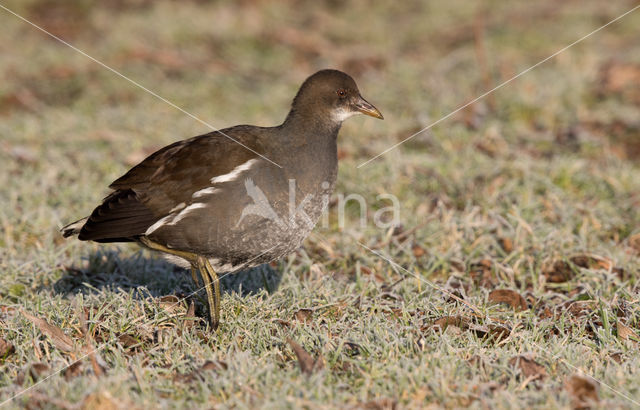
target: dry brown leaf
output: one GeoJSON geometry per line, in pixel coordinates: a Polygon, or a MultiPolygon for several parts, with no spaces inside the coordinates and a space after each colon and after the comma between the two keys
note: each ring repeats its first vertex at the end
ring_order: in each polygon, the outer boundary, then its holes
{"type": "Polygon", "coordinates": [[[287,342],[292,348],[297,357],[301,371],[306,374],[311,374],[315,372],[324,368],[324,361],[320,355],[315,361],[309,353],[296,342],[289,338],[287,338],[287,342]]]}
{"type": "Polygon", "coordinates": [[[68,367],[63,370],[62,373],[66,381],[69,381],[74,378],[78,376],[82,373],[82,363],[81,361],[78,361],[74,362],[68,367]]]}
{"type": "Polygon", "coordinates": [[[488,297],[489,302],[494,303],[505,303],[507,304],[517,311],[522,311],[528,308],[527,304],[524,298],[517,292],[513,290],[505,289],[497,289],[492,291],[491,291],[488,297]]]}
{"type": "Polygon", "coordinates": [[[175,313],[183,309],[183,304],[181,303],[181,299],[174,295],[164,295],[159,300],[159,306],[163,309],[170,313],[175,313]]]}
{"type": "Polygon", "coordinates": [[[74,345],[73,340],[58,327],[51,324],[40,318],[31,315],[21,309],[21,314],[35,325],[51,339],[56,348],[65,352],[72,352],[74,349],[74,345]]]}
{"type": "Polygon", "coordinates": [[[504,238],[499,238],[499,243],[503,250],[507,253],[511,253],[514,249],[513,242],[510,238],[502,237],[504,238]]]}
{"type": "Polygon", "coordinates": [[[189,328],[193,327],[195,323],[201,320],[201,319],[196,316],[195,309],[195,304],[193,300],[189,303],[189,307],[185,315],[185,318],[184,327],[188,329],[189,328]]]}
{"type": "Polygon", "coordinates": [[[507,338],[510,334],[511,330],[505,326],[501,325],[482,325],[472,324],[469,326],[469,330],[473,331],[478,337],[489,340],[495,342],[499,342],[507,338]]]}
{"type": "Polygon", "coordinates": [[[365,349],[360,345],[356,343],[352,342],[345,342],[343,345],[343,349],[346,355],[350,357],[354,357],[360,355],[365,349]]]}
{"type": "Polygon", "coordinates": [[[42,376],[50,370],[50,366],[44,363],[34,363],[30,366],[29,370],[29,374],[31,377],[33,381],[35,381],[39,380],[41,376],[42,376]]]}
{"type": "Polygon", "coordinates": [[[591,254],[579,254],[573,256],[569,259],[572,263],[579,267],[587,269],[600,269],[609,270],[613,268],[613,261],[607,258],[591,254]]]}
{"type": "Polygon", "coordinates": [[[0,337],[0,362],[1,362],[9,356],[15,352],[15,348],[13,344],[0,337]]]}
{"type": "Polygon", "coordinates": [[[640,232],[636,234],[632,235],[628,238],[628,242],[632,249],[633,248],[639,255],[640,253],[640,232]]]}
{"type": "Polygon", "coordinates": [[[121,408],[121,406],[114,399],[109,392],[105,391],[101,391],[103,392],[92,393],[87,396],[83,401],[81,407],[82,409],[101,410],[117,410],[121,408]]]}
{"type": "Polygon", "coordinates": [[[121,334],[117,337],[119,342],[124,348],[128,350],[130,349],[134,349],[138,347],[143,343],[135,337],[129,334],[121,334]]]}
{"type": "MultiPolygon", "coordinates": [[[[87,308],[82,308],[82,306],[78,304],[77,312],[81,330],[84,336],[85,344],[82,349],[89,357],[95,376],[98,377],[104,375],[105,369],[99,362],[97,353],[98,349],[93,348],[94,342],[92,335],[88,330],[87,322],[89,311],[87,308]]],[[[75,362],[72,366],[79,364],[79,362],[75,362]]]]}
{"type": "Polygon", "coordinates": [[[469,324],[469,319],[459,316],[446,316],[438,319],[433,322],[429,327],[435,329],[433,330],[438,330],[443,331],[449,326],[454,326],[459,328],[464,329],[468,328],[469,324]]]}
{"type": "Polygon", "coordinates": [[[575,273],[571,267],[567,262],[560,260],[554,262],[543,267],[542,273],[545,277],[547,282],[552,283],[561,283],[566,282],[570,280],[574,277],[575,273]]]}
{"type": "Polygon", "coordinates": [[[618,319],[617,322],[617,333],[619,338],[623,340],[631,340],[637,343],[639,339],[635,332],[629,327],[625,325],[622,321],[618,319]]]}
{"type": "Polygon", "coordinates": [[[78,406],[75,406],[69,402],[55,397],[53,397],[37,391],[32,391],[28,393],[28,397],[27,401],[24,405],[24,408],[29,409],[37,409],[54,408],[64,410],[76,410],[78,406]]]}
{"type": "Polygon", "coordinates": [[[623,360],[623,356],[622,352],[617,351],[619,352],[614,352],[609,354],[609,357],[616,362],[616,363],[621,364],[623,360]]]}
{"type": "Polygon", "coordinates": [[[310,323],[312,320],[313,314],[313,310],[309,309],[300,309],[294,313],[293,318],[296,321],[304,323],[310,323]]]}
{"type": "Polygon", "coordinates": [[[572,400],[572,404],[573,408],[578,409],[589,408],[590,406],[599,402],[598,391],[598,386],[593,380],[593,379],[575,374],[570,377],[565,383],[565,388],[569,394],[572,400]]]}
{"type": "Polygon", "coordinates": [[[203,372],[208,371],[213,371],[218,372],[229,369],[226,362],[218,360],[207,360],[201,367],[188,373],[182,374],[176,374],[173,379],[178,382],[186,383],[190,383],[198,379],[204,379],[203,372]]]}
{"type": "Polygon", "coordinates": [[[594,311],[596,302],[592,300],[569,300],[558,307],[565,310],[575,317],[582,317],[591,315],[594,311]]]}
{"type": "Polygon", "coordinates": [[[205,371],[218,371],[227,370],[228,366],[226,362],[219,360],[208,360],[202,365],[200,370],[205,371]]]}
{"type": "Polygon", "coordinates": [[[390,398],[381,398],[358,404],[351,408],[354,410],[394,410],[398,408],[397,401],[390,398]]]}
{"type": "Polygon", "coordinates": [[[291,323],[288,321],[282,319],[276,318],[277,319],[273,319],[272,322],[276,323],[281,326],[284,327],[288,328],[291,327],[291,323]]]}
{"type": "Polygon", "coordinates": [[[46,373],[50,371],[50,367],[44,363],[36,362],[29,365],[27,369],[18,373],[14,382],[17,385],[23,385],[25,380],[25,376],[28,375],[34,382],[38,380],[42,376],[46,373]]]}
{"type": "Polygon", "coordinates": [[[444,286],[444,293],[445,300],[452,303],[459,299],[465,299],[470,290],[470,285],[462,278],[456,275],[451,275],[447,280],[444,286]]]}
{"type": "Polygon", "coordinates": [[[606,257],[590,253],[588,254],[583,254],[575,255],[570,258],[570,261],[577,266],[583,268],[588,269],[592,269],[596,270],[601,269],[606,271],[610,271],[614,273],[618,276],[620,280],[624,280],[624,269],[616,266],[612,260],[606,257]]]}
{"type": "Polygon", "coordinates": [[[99,362],[98,358],[97,349],[91,349],[88,354],[94,373],[96,377],[100,377],[104,375],[105,371],[105,369],[99,362]]]}
{"type": "Polygon", "coordinates": [[[640,103],[640,92],[638,91],[640,84],[640,64],[628,62],[613,61],[609,61],[601,67],[599,76],[600,84],[600,88],[598,91],[600,95],[618,94],[634,103],[640,103]]]}
{"type": "Polygon", "coordinates": [[[491,260],[487,259],[483,259],[471,264],[470,267],[469,274],[476,285],[487,288],[493,288],[496,283],[496,279],[493,272],[491,260]]]}
{"type": "Polygon", "coordinates": [[[510,366],[519,368],[522,374],[526,378],[530,378],[533,380],[544,379],[547,375],[546,369],[541,365],[535,361],[528,355],[521,355],[511,358],[508,362],[510,366]]]}
{"type": "Polygon", "coordinates": [[[426,249],[421,246],[417,244],[414,244],[412,247],[412,252],[415,258],[417,259],[422,257],[426,255],[427,253],[426,249]]]}

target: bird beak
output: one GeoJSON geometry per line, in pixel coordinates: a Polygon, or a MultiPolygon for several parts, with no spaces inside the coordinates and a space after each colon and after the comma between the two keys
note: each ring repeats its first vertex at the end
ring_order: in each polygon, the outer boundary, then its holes
{"type": "Polygon", "coordinates": [[[360,95],[358,99],[355,103],[355,109],[359,112],[366,115],[374,117],[380,119],[384,119],[383,115],[378,109],[368,102],[360,95]]]}

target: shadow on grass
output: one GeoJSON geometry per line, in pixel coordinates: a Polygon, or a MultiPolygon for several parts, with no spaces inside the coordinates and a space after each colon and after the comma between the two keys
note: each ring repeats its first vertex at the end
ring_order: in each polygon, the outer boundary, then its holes
{"type": "MultiPolygon", "coordinates": [[[[122,258],[119,252],[114,250],[95,252],[89,255],[86,260],[67,269],[67,273],[53,285],[54,292],[65,295],[97,292],[101,290],[120,291],[128,292],[135,289],[136,297],[152,296],[157,297],[172,295],[183,297],[189,295],[199,289],[193,282],[189,271],[174,265],[159,257],[147,257],[140,251],[129,257],[122,258]]],[[[235,292],[243,296],[259,293],[263,289],[270,293],[276,290],[283,275],[266,264],[254,268],[225,276],[221,272],[221,288],[224,293],[235,292]]],[[[206,290],[202,289],[198,294],[200,298],[204,297],[206,290]]]]}

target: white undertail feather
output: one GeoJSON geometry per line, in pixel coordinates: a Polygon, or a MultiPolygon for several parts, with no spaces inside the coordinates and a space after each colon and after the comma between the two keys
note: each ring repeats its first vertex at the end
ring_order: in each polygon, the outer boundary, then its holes
{"type": "Polygon", "coordinates": [[[75,235],[79,235],[80,231],[87,221],[89,217],[86,217],[65,226],[59,230],[63,233],[63,237],[67,237],[75,235]]]}

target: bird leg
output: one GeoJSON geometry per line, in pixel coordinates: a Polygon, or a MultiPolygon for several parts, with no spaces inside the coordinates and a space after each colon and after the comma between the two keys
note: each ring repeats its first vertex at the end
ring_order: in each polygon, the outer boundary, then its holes
{"type": "Polygon", "coordinates": [[[192,279],[198,289],[201,286],[200,283],[198,276],[198,270],[192,263],[191,268],[191,275],[192,279]]]}
{"type": "Polygon", "coordinates": [[[209,262],[205,257],[188,252],[172,249],[156,243],[143,236],[139,239],[141,243],[153,250],[159,251],[178,256],[188,261],[191,265],[191,274],[196,286],[200,286],[197,276],[198,270],[204,283],[207,294],[207,298],[209,307],[210,323],[213,329],[217,329],[219,323],[220,313],[220,293],[219,278],[209,262]]]}
{"type": "Polygon", "coordinates": [[[204,282],[208,298],[210,318],[210,323],[213,329],[217,329],[220,317],[220,306],[221,300],[219,278],[206,257],[198,256],[197,264],[204,282]]]}

